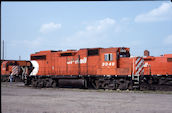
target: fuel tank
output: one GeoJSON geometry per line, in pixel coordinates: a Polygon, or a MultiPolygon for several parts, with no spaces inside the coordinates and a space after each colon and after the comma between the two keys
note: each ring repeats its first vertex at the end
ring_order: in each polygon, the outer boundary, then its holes
{"type": "Polygon", "coordinates": [[[86,87],[87,83],[86,85],[86,80],[84,79],[59,79],[58,81],[59,87],[72,87],[73,89],[73,87],[77,88],[81,88],[86,87]]]}

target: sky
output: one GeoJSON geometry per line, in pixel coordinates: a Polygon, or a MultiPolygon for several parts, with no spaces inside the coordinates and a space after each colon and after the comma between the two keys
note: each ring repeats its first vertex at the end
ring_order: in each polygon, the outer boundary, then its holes
{"type": "MultiPolygon", "coordinates": [[[[163,54],[172,54],[172,3],[169,1],[127,1],[123,2],[117,1],[118,2],[112,1],[78,2],[73,2],[1,2],[1,41],[4,40],[5,44],[5,59],[10,60],[18,60],[20,55],[21,60],[30,60],[30,54],[40,51],[49,50],[62,50],[64,51],[68,49],[93,48],[100,47],[104,48],[113,47],[130,47],[130,54],[133,56],[143,56],[144,50],[149,50],[151,56],[159,56],[163,54]]],[[[1,50],[2,53],[2,47],[1,50]]]]}

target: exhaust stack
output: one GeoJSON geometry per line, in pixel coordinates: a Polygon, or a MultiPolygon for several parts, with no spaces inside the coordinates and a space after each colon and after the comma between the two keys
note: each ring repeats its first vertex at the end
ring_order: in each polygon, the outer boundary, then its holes
{"type": "Polygon", "coordinates": [[[150,52],[147,50],[144,51],[144,56],[148,57],[149,55],[150,57],[150,52]]]}

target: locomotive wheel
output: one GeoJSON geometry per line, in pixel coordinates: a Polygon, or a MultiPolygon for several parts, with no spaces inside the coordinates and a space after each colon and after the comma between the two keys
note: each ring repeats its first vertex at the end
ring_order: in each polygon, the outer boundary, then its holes
{"type": "Polygon", "coordinates": [[[84,82],[84,87],[82,88],[87,89],[88,88],[88,84],[86,79],[84,82]]]}
{"type": "Polygon", "coordinates": [[[108,88],[110,90],[116,90],[117,88],[117,81],[115,80],[110,80],[110,82],[108,88]]]}
{"type": "Polygon", "coordinates": [[[24,85],[27,86],[29,85],[27,78],[25,81],[24,79],[24,85]]]}
{"type": "Polygon", "coordinates": [[[51,79],[47,79],[45,82],[45,87],[49,88],[50,86],[51,88],[52,80],[51,79]]]}
{"type": "Polygon", "coordinates": [[[129,90],[133,90],[133,84],[131,80],[128,84],[128,88],[129,90]]]}
{"type": "Polygon", "coordinates": [[[95,89],[99,89],[100,87],[100,85],[99,80],[95,80],[95,89]]]}
{"type": "Polygon", "coordinates": [[[120,83],[118,89],[123,90],[127,89],[126,88],[126,87],[125,83],[120,83]]]}
{"type": "Polygon", "coordinates": [[[162,85],[166,82],[165,78],[163,77],[159,79],[159,84],[162,85]]]}
{"type": "Polygon", "coordinates": [[[32,81],[32,85],[33,87],[37,87],[38,85],[38,81],[33,79],[32,81]]]}
{"type": "Polygon", "coordinates": [[[119,85],[118,89],[123,90],[124,90],[128,89],[129,81],[124,79],[120,79],[119,81],[119,85]]]}
{"type": "Polygon", "coordinates": [[[40,79],[38,81],[38,86],[36,87],[43,88],[44,86],[44,81],[40,79]]]}
{"type": "Polygon", "coordinates": [[[57,83],[54,79],[51,86],[54,88],[58,87],[57,86],[57,83]]]}
{"type": "Polygon", "coordinates": [[[115,88],[115,84],[109,84],[108,89],[110,90],[114,90],[115,88]]]}
{"type": "Polygon", "coordinates": [[[102,85],[102,88],[107,89],[109,89],[109,81],[105,80],[102,85]]]}
{"type": "Polygon", "coordinates": [[[149,88],[148,84],[144,83],[143,83],[140,85],[140,90],[142,91],[150,89],[149,88]]]}

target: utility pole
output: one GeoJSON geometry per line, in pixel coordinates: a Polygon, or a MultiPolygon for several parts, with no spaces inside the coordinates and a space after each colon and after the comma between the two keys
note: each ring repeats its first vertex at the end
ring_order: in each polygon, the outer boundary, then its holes
{"type": "Polygon", "coordinates": [[[3,61],[4,59],[4,39],[3,41],[3,45],[2,50],[3,48],[2,52],[3,50],[2,57],[3,61]]]}

